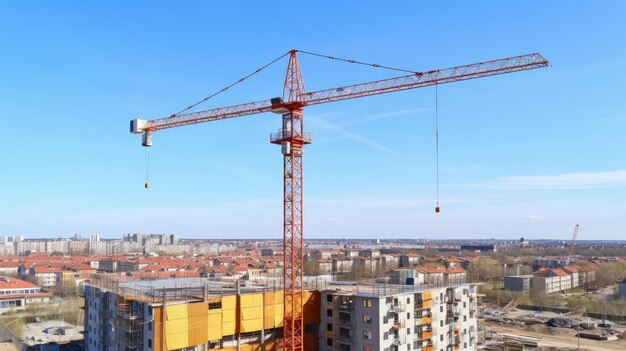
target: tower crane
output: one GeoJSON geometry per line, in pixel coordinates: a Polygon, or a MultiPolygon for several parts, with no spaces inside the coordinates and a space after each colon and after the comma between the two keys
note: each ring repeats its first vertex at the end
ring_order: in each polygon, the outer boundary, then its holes
{"type": "MultiPolygon", "coordinates": [[[[303,350],[303,210],[303,162],[304,145],[312,143],[312,134],[305,131],[303,111],[305,107],[334,102],[479,78],[546,67],[550,64],[541,54],[535,53],[443,69],[420,72],[400,70],[410,73],[392,78],[310,92],[306,90],[297,53],[307,54],[360,64],[366,63],[296,50],[292,50],[282,56],[289,56],[287,72],[281,97],[195,112],[184,113],[187,109],[168,117],[149,120],[135,119],[131,121],[131,133],[142,134],[142,146],[151,147],[153,133],[166,129],[245,116],[271,112],[281,115],[281,126],[276,133],[270,134],[270,143],[280,145],[283,158],[283,242],[284,334],[284,351],[303,350]]],[[[369,64],[374,67],[391,68],[384,66],[369,64]]]]}
{"type": "Polygon", "coordinates": [[[576,243],[577,236],[579,232],[580,228],[580,224],[576,224],[573,235],[569,250],[569,251],[567,259],[568,265],[573,255],[576,243]]]}

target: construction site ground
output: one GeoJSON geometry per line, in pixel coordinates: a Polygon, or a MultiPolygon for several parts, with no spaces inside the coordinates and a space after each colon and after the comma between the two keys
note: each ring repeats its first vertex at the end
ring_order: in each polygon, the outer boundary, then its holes
{"type": "MultiPolygon", "coordinates": [[[[522,326],[514,324],[502,324],[495,322],[485,321],[484,326],[493,332],[504,333],[541,338],[539,345],[543,347],[555,347],[559,350],[568,349],[576,349],[578,345],[578,341],[576,335],[577,331],[570,329],[548,327],[544,325],[540,325],[522,326]]],[[[626,350],[626,339],[621,339],[613,341],[599,341],[588,339],[580,338],[580,349],[592,351],[622,351],[626,350]]]]}

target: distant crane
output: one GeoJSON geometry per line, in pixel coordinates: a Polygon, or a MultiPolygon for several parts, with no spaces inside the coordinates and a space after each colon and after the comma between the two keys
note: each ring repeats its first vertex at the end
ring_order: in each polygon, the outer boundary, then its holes
{"type": "MultiPolygon", "coordinates": [[[[152,134],[160,130],[189,125],[269,112],[273,112],[281,115],[281,127],[277,133],[270,134],[270,142],[281,146],[283,157],[283,211],[283,240],[284,336],[284,351],[303,350],[303,303],[302,299],[303,287],[303,155],[304,145],[312,143],[312,133],[305,132],[303,109],[309,106],[387,93],[431,86],[546,67],[550,64],[542,55],[536,53],[437,70],[422,72],[411,71],[296,50],[291,50],[262,68],[195,104],[171,116],[148,121],[137,119],[131,120],[131,133],[142,134],[142,146],[147,147],[152,146],[152,134]],[[311,92],[306,91],[298,57],[299,53],[357,64],[406,72],[403,76],[311,92]],[[285,56],[289,56],[288,68],[284,84],[282,97],[189,113],[185,112],[262,70],[285,56]]],[[[150,187],[147,181],[145,187],[150,187]]]]}
{"type": "Polygon", "coordinates": [[[576,244],[577,235],[578,235],[580,229],[580,225],[578,224],[576,224],[573,235],[569,250],[568,256],[567,259],[568,265],[573,255],[576,244]]]}

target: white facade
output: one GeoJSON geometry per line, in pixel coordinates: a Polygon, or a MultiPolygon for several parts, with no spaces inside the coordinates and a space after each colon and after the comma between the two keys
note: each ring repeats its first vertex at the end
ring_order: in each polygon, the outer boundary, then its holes
{"type": "Polygon", "coordinates": [[[385,293],[381,294],[362,292],[328,290],[321,293],[321,320],[319,330],[321,351],[389,351],[412,350],[432,351],[445,350],[475,350],[477,322],[474,312],[476,308],[475,294],[476,290],[475,285],[464,285],[458,287],[440,288],[418,291],[406,290],[402,292],[390,294],[385,293]]]}

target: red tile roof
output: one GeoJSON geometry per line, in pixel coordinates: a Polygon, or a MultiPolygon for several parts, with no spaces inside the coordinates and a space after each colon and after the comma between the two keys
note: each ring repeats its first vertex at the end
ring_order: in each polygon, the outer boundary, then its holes
{"type": "Polygon", "coordinates": [[[39,288],[39,286],[29,282],[14,278],[6,277],[0,277],[0,290],[5,289],[27,288],[39,288]]]}

